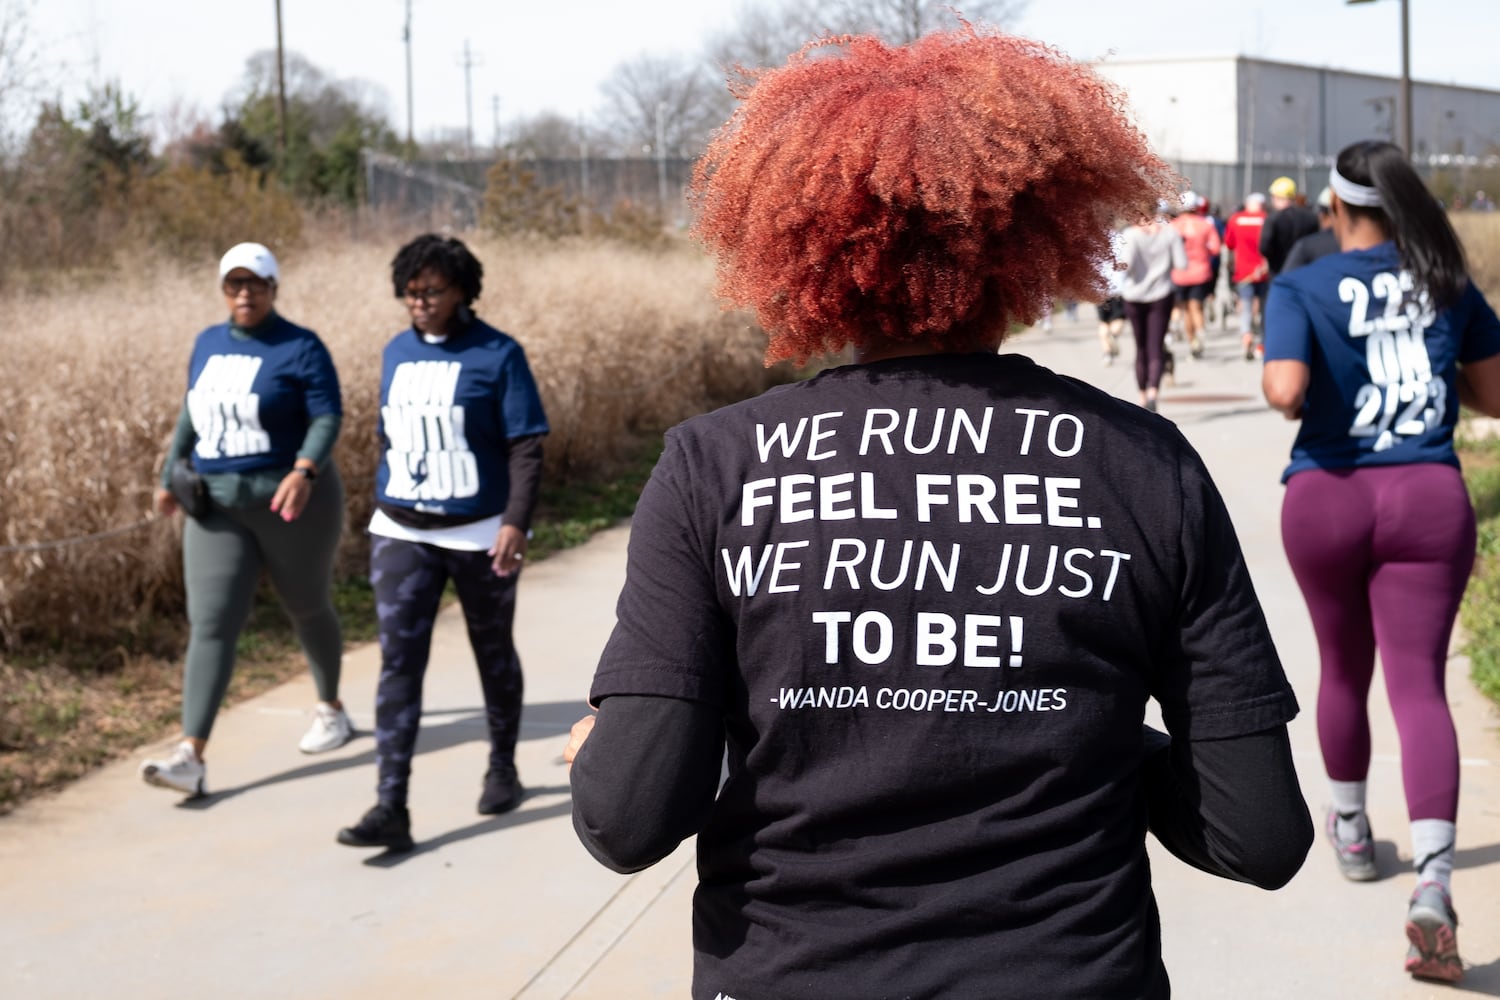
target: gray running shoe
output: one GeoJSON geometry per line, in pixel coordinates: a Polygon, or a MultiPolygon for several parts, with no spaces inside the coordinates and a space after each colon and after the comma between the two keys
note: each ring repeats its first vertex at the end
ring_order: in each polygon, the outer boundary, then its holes
{"type": "Polygon", "coordinates": [[[1340,838],[1337,831],[1338,815],[1337,810],[1331,809],[1327,813],[1326,830],[1327,836],[1334,848],[1341,874],[1351,881],[1372,881],[1378,878],[1378,872],[1376,867],[1373,835],[1367,820],[1365,836],[1351,841],[1340,838]]]}
{"type": "Polygon", "coordinates": [[[1417,887],[1410,902],[1406,923],[1406,934],[1410,944],[1404,968],[1412,977],[1451,983],[1462,979],[1463,971],[1456,945],[1457,918],[1447,892],[1437,882],[1423,882],[1417,887]]]}

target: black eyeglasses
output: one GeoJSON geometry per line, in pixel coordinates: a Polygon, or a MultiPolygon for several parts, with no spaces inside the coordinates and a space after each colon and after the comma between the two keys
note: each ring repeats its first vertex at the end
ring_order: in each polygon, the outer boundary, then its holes
{"type": "Polygon", "coordinates": [[[266,279],[256,276],[249,277],[228,277],[223,280],[222,287],[225,294],[233,296],[247,290],[256,295],[264,294],[269,290],[271,282],[266,279]]]}
{"type": "Polygon", "coordinates": [[[424,289],[416,289],[408,288],[403,293],[403,297],[408,301],[421,300],[430,305],[435,302],[453,286],[431,287],[424,289]]]}

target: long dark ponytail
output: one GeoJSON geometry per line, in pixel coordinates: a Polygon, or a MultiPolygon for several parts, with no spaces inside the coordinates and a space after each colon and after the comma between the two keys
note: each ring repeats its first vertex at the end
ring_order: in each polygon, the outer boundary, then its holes
{"type": "Polygon", "coordinates": [[[1365,207],[1343,202],[1344,209],[1353,217],[1366,216],[1381,226],[1395,242],[1418,290],[1426,290],[1433,305],[1440,309],[1455,303],[1467,286],[1468,272],[1463,246],[1441,206],[1427,188],[1400,148],[1388,142],[1365,140],[1344,148],[1337,158],[1337,171],[1347,180],[1377,189],[1381,198],[1381,207],[1365,207]]]}

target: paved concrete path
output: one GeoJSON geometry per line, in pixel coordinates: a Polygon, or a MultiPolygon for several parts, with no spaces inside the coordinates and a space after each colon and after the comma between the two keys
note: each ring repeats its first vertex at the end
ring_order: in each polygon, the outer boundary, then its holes
{"type": "MultiPolygon", "coordinates": [[[[473,811],[486,761],[481,700],[460,617],[446,612],[436,635],[411,802],[418,851],[392,857],[338,846],[333,835],[373,802],[373,744],[368,734],[328,756],[302,757],[295,748],[314,696],[302,678],[221,714],[208,757],[210,797],[190,804],[140,783],[135,768],[166,745],[150,747],[0,821],[0,999],[110,997],[116,1000],[474,997],[532,999],[686,997],[690,973],[688,909],[694,880],[690,843],[649,871],[623,878],[598,867],[578,845],[571,830],[566,770],[559,759],[569,725],[581,714],[594,660],[611,627],[629,529],[619,528],[527,570],[521,586],[518,638],[527,672],[527,706],[518,763],[529,794],[514,814],[486,819],[473,811]]],[[[1426,998],[1452,991],[1412,982],[1402,972],[1402,918],[1412,879],[1394,730],[1377,686],[1372,811],[1384,879],[1364,886],[1343,882],[1322,842],[1289,888],[1273,894],[1202,876],[1159,851],[1154,856],[1167,959],[1178,996],[1186,998],[1426,998]]],[[[1279,544],[1279,477],[1293,429],[1259,401],[1258,367],[1242,360],[1233,334],[1214,332],[1204,361],[1179,360],[1176,384],[1163,390],[1162,413],[1179,423],[1205,456],[1231,508],[1283,657],[1304,708],[1292,735],[1308,801],[1320,816],[1325,794],[1312,719],[1317,667],[1311,631],[1279,544]]],[[[1461,990],[1500,997],[1500,753],[1495,712],[1469,687],[1465,660],[1453,658],[1449,686],[1465,757],[1456,880],[1461,949],[1470,969],[1461,990]]],[[[1134,399],[1129,361],[1101,367],[1090,306],[1078,322],[1059,316],[1052,333],[1026,332],[1010,348],[1134,399]]],[[[369,729],[379,654],[368,645],[346,657],[344,695],[361,730],[369,729]]]]}

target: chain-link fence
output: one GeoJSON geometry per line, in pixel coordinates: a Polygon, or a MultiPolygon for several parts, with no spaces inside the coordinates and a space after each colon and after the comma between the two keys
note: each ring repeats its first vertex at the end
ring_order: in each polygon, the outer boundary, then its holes
{"type": "MultiPolygon", "coordinates": [[[[1193,190],[1207,198],[1226,215],[1240,205],[1250,191],[1266,193],[1273,179],[1286,175],[1296,182],[1299,190],[1311,203],[1327,183],[1334,157],[1267,153],[1252,163],[1201,163],[1173,161],[1173,165],[1187,180],[1193,190]]],[[[1444,155],[1415,160],[1414,167],[1439,197],[1446,201],[1449,187],[1467,196],[1473,188],[1493,184],[1492,177],[1500,168],[1500,156],[1458,156],[1444,155]]]]}
{"type": "MultiPolygon", "coordinates": [[[[450,160],[408,160],[366,149],[364,156],[367,204],[375,213],[437,228],[466,229],[476,225],[482,212],[487,173],[496,161],[492,159],[450,160]]],[[[581,159],[526,159],[513,162],[533,174],[538,188],[556,188],[565,196],[597,212],[608,213],[623,203],[659,212],[670,225],[684,225],[688,213],[686,193],[695,161],[683,158],[631,158],[581,159]]]]}

